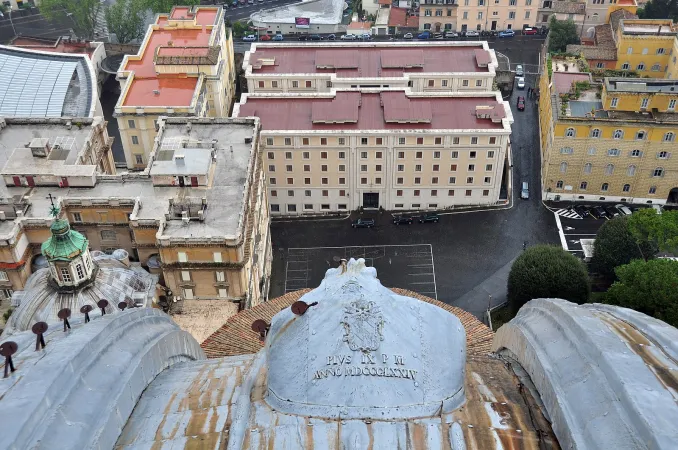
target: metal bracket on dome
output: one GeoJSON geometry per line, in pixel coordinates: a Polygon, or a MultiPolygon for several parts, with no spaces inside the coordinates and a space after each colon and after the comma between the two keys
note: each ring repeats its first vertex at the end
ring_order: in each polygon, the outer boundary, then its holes
{"type": "Polygon", "coordinates": [[[13,364],[12,355],[15,354],[18,349],[18,345],[12,341],[5,341],[0,346],[0,355],[5,357],[4,378],[8,378],[10,369],[12,373],[16,370],[13,364]]]}
{"type": "Polygon", "coordinates": [[[66,328],[71,329],[70,323],[69,323],[68,319],[71,315],[71,310],[68,308],[62,308],[57,314],[58,319],[62,319],[64,323],[63,330],[65,333],[68,329],[66,328]]]}
{"type": "Polygon", "coordinates": [[[32,330],[33,333],[36,334],[36,344],[35,351],[39,351],[40,349],[44,349],[46,346],[44,339],[44,332],[46,332],[48,328],[47,323],[43,322],[38,322],[33,325],[32,330]]]}
{"type": "Polygon", "coordinates": [[[306,312],[310,307],[318,305],[318,301],[308,304],[305,302],[300,300],[296,302],[291,305],[291,310],[295,315],[300,316],[305,314],[306,312]]]}
{"type": "Polygon", "coordinates": [[[262,341],[264,341],[267,334],[270,329],[270,324],[261,319],[258,319],[253,322],[251,326],[252,330],[258,333],[259,333],[260,339],[262,341]]]}

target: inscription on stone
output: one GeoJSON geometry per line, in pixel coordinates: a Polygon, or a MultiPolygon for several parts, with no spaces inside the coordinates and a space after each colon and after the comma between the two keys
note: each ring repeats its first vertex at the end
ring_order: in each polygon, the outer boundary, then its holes
{"type": "Polygon", "coordinates": [[[407,367],[405,357],[397,354],[391,355],[383,353],[379,354],[368,352],[360,353],[360,358],[356,359],[354,355],[331,355],[326,357],[326,366],[315,371],[312,378],[318,380],[334,377],[365,376],[391,378],[401,378],[415,380],[417,375],[418,371],[407,367]]]}

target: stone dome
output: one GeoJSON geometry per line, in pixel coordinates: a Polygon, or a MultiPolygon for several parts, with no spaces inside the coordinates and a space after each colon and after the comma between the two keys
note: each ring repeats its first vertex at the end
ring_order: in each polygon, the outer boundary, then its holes
{"type": "Polygon", "coordinates": [[[266,341],[268,380],[266,401],[273,409],[288,413],[318,417],[397,419],[426,416],[452,411],[463,404],[466,357],[466,338],[464,328],[459,319],[435,306],[415,299],[395,294],[379,282],[374,268],[365,267],[363,259],[328,270],[321,286],[300,298],[307,304],[314,304],[302,315],[297,316],[288,308],[274,316],[266,341]]]}

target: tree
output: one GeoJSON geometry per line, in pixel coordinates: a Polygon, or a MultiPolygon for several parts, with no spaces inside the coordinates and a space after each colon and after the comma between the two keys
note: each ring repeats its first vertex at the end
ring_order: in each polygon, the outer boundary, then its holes
{"type": "Polygon", "coordinates": [[[105,16],[108,26],[109,31],[115,34],[118,42],[123,44],[142,39],[145,33],[145,20],[146,10],[145,5],[138,0],[117,0],[114,4],[108,7],[105,12],[105,16]]]}
{"type": "Polygon", "coordinates": [[[89,39],[93,39],[97,23],[97,19],[104,10],[105,6],[100,0],[41,0],[40,5],[40,12],[49,19],[65,19],[68,17],[73,22],[75,31],[81,33],[84,38],[89,39]]]}
{"type": "Polygon", "coordinates": [[[573,20],[560,21],[555,18],[555,16],[552,16],[549,25],[549,33],[548,37],[549,41],[549,52],[565,52],[568,44],[579,44],[579,38],[575,24],[573,20]]]}
{"type": "Polygon", "coordinates": [[[640,242],[646,241],[663,252],[674,253],[678,252],[678,211],[670,210],[663,211],[663,214],[657,214],[653,208],[647,208],[636,212],[629,217],[629,228],[635,239],[640,242]]]}
{"type": "Polygon", "coordinates": [[[616,305],[633,309],[661,320],[678,328],[678,261],[666,259],[656,259],[648,261],[637,260],[617,268],[616,273],[619,280],[612,285],[606,294],[605,303],[616,305]]]}
{"type": "Polygon", "coordinates": [[[669,18],[678,23],[678,2],[675,0],[651,0],[645,4],[643,8],[638,9],[637,14],[642,19],[665,19],[669,18]]]}
{"type": "Polygon", "coordinates": [[[622,265],[627,264],[634,259],[644,259],[651,258],[656,253],[656,249],[646,242],[638,242],[629,229],[628,218],[620,216],[608,221],[601,226],[596,237],[594,244],[594,252],[591,262],[591,270],[601,275],[609,281],[613,281],[615,277],[615,268],[622,265]]]}
{"type": "Polygon", "coordinates": [[[199,4],[199,0],[144,0],[146,7],[156,14],[159,13],[169,13],[174,6],[191,6],[199,4]]]}
{"type": "Polygon", "coordinates": [[[540,245],[529,248],[520,256],[515,261],[509,274],[508,283],[508,299],[509,305],[515,312],[528,301],[537,298],[560,298],[580,304],[589,300],[590,286],[586,267],[582,262],[570,253],[559,247],[553,246],[540,245]]]}

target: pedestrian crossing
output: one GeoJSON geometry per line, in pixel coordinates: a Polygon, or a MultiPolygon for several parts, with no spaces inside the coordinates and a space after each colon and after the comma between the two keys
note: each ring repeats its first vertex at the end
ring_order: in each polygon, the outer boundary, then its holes
{"type": "Polygon", "coordinates": [[[573,219],[582,219],[582,217],[576,212],[572,210],[568,209],[558,209],[554,211],[554,213],[563,217],[573,219]]]}

